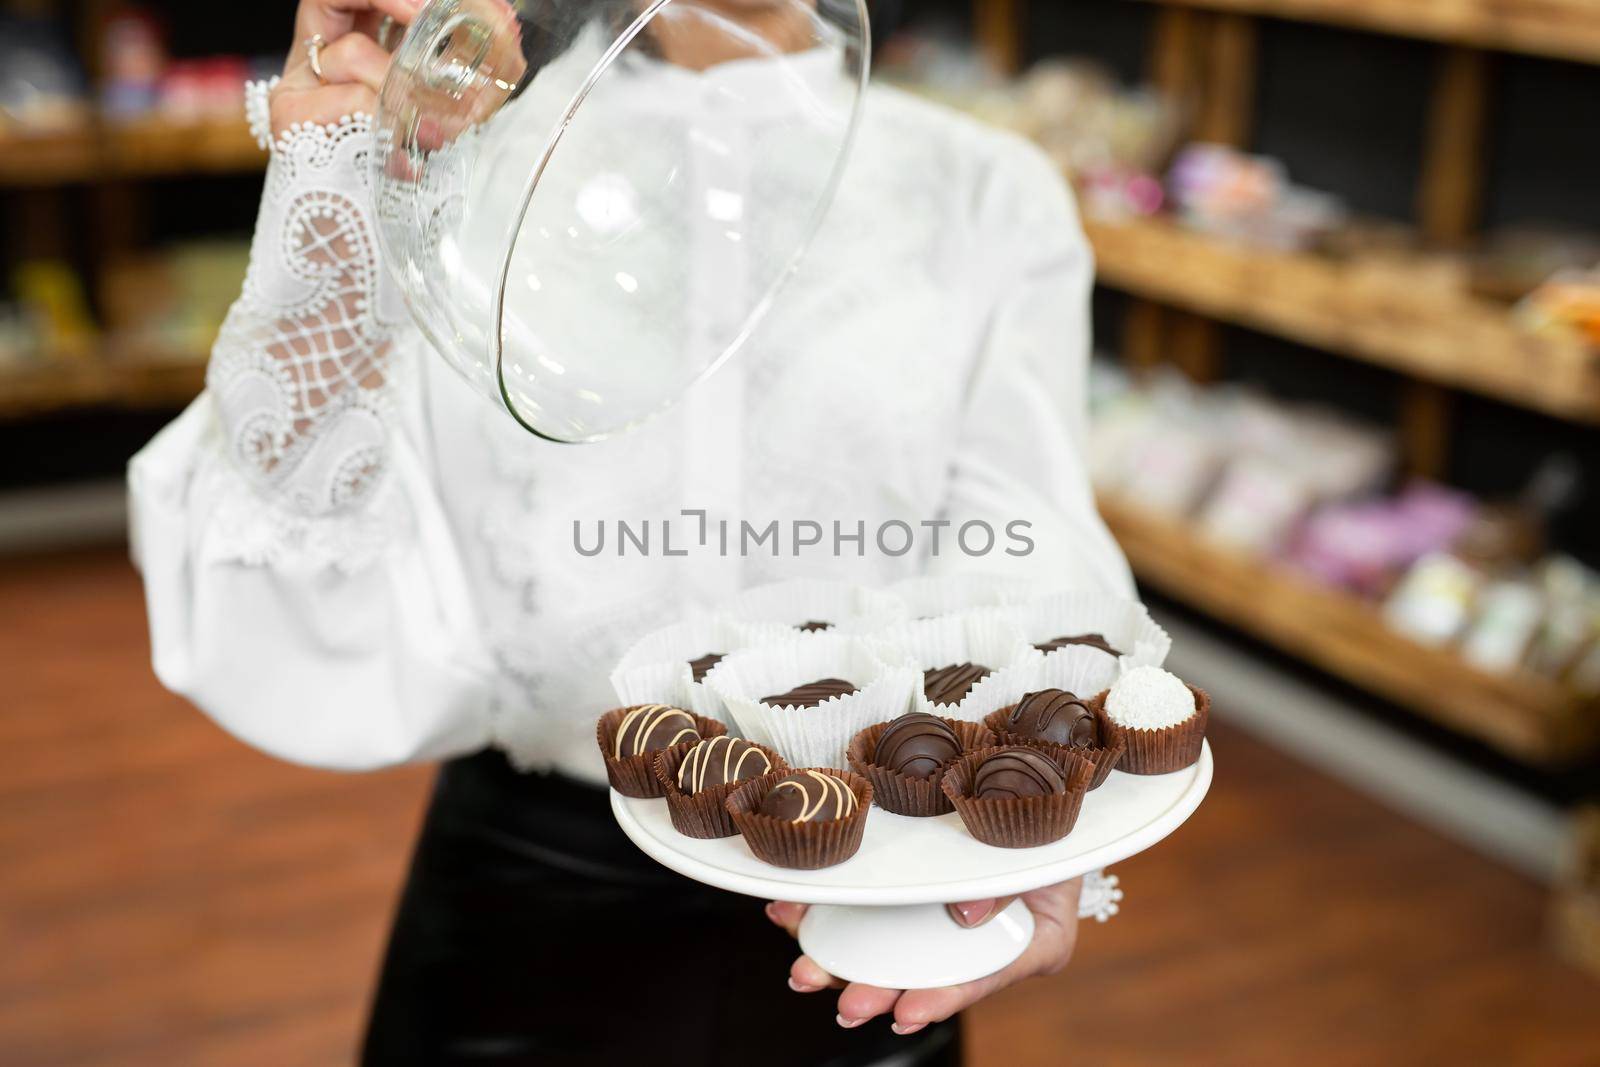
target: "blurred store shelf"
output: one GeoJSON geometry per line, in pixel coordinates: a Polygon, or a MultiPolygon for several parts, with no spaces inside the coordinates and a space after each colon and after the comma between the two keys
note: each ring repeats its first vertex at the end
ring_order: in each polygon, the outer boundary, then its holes
{"type": "Polygon", "coordinates": [[[1281,336],[1421,378],[1477,392],[1552,415],[1589,424],[1600,423],[1600,353],[1577,340],[1542,336],[1518,327],[1505,307],[1430,278],[1424,267],[1390,259],[1335,259],[1306,253],[1280,252],[1216,239],[1160,218],[1119,222],[1086,222],[1102,282],[1129,293],[1281,336]]]}
{"type": "Polygon", "coordinates": [[[1215,11],[1326,23],[1370,31],[1600,64],[1600,26],[1595,0],[1157,0],[1161,2],[1215,11]]]}
{"type": "Polygon", "coordinates": [[[1376,607],[1351,595],[1322,586],[1281,565],[1202,540],[1183,523],[1103,495],[1099,507],[1142,582],[1309,663],[1528,763],[1554,766],[1572,762],[1591,749],[1600,731],[1600,708],[1547,679],[1529,674],[1495,675],[1474,668],[1449,649],[1419,644],[1389,628],[1376,607]]]}
{"type": "Polygon", "coordinates": [[[203,353],[159,353],[128,346],[107,345],[104,351],[88,358],[52,360],[32,366],[0,367],[0,419],[28,417],[67,409],[105,407],[144,409],[179,408],[193,399],[204,386],[205,361],[203,353]]]}
{"type": "Polygon", "coordinates": [[[90,125],[67,131],[0,134],[0,186],[34,186],[112,178],[190,174],[247,172],[263,168],[267,159],[241,118],[205,119],[189,122],[155,118],[114,124],[90,125]]]}

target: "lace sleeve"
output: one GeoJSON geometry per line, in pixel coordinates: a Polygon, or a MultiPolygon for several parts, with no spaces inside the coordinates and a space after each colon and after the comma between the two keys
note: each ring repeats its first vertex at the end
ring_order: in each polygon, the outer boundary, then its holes
{"type": "MultiPolygon", "coordinates": [[[[325,126],[296,125],[270,144],[271,154],[244,289],[226,318],[213,351],[206,379],[235,464],[264,496],[302,516],[322,516],[355,510],[372,497],[389,467],[388,422],[397,368],[392,349],[404,312],[379,261],[371,214],[372,197],[367,167],[372,137],[371,117],[357,113],[325,126]]],[[[252,130],[265,147],[271,139],[266,100],[274,82],[250,84],[246,100],[252,130]]]]}

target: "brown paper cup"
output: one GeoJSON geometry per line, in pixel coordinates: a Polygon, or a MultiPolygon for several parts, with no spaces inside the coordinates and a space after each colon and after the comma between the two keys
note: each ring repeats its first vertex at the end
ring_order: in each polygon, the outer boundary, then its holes
{"type": "Polygon", "coordinates": [[[1102,708],[1093,700],[1087,705],[1095,715],[1103,737],[1110,737],[1114,739],[1109,746],[1083,749],[1075,749],[1012,733],[1006,728],[1015,705],[1009,705],[985,716],[984,723],[1003,744],[1032,746],[1048,751],[1072,752],[1090,761],[1094,766],[1094,774],[1089,786],[1090,790],[1096,789],[1106,781],[1111,771],[1117,767],[1125,756],[1126,742],[1117,734],[1102,708]]]}
{"type": "Polygon", "coordinates": [[[1088,759],[1058,745],[1042,749],[1067,775],[1066,794],[1041,797],[995,799],[976,799],[969,793],[977,766],[985,757],[1007,746],[993,746],[963,756],[952,764],[941,780],[941,786],[972,836],[985,844],[1007,848],[1028,848],[1051,843],[1067,836],[1075,824],[1095,769],[1088,759]]]}
{"type": "MultiPolygon", "coordinates": [[[[752,779],[707,788],[695,794],[684,793],[677,784],[678,771],[693,745],[681,745],[654,753],[653,769],[666,799],[672,824],[679,833],[691,838],[708,839],[729,837],[739,833],[726,809],[727,798],[732,792],[752,779]]],[[[774,769],[788,770],[788,765],[779,754],[764,746],[750,742],[771,760],[774,769]]]]}
{"type": "Polygon", "coordinates": [[[1155,775],[1174,772],[1190,766],[1198,760],[1208,723],[1210,695],[1191,684],[1189,688],[1195,697],[1196,711],[1189,719],[1170,727],[1152,730],[1125,727],[1114,722],[1103,710],[1108,691],[1103,691],[1093,699],[1092,706],[1102,715],[1102,721],[1109,724],[1114,736],[1125,742],[1127,749],[1119,768],[1132,774],[1155,775]]]}
{"type": "MultiPolygon", "coordinates": [[[[853,737],[846,754],[851,769],[866,778],[872,785],[874,803],[895,814],[917,817],[928,817],[947,813],[954,809],[939,785],[948,764],[937,773],[926,778],[911,777],[873,763],[878,740],[893,720],[865,728],[853,737]]],[[[964,753],[991,746],[995,743],[994,735],[982,724],[949,719],[942,719],[954,730],[964,753]]]]}
{"type": "Polygon", "coordinates": [[[776,771],[740,785],[727,799],[726,808],[735,826],[756,856],[767,864],[794,869],[819,869],[843,862],[855,854],[861,844],[867,816],[873,800],[873,788],[866,778],[852,772],[828,768],[798,768],[802,770],[814,769],[843,780],[856,795],[857,809],[846,818],[819,822],[795,823],[760,814],[756,809],[775,783],[793,770],[776,771]]]}
{"type": "MultiPolygon", "coordinates": [[[[604,760],[610,786],[625,796],[636,798],[659,798],[664,796],[664,790],[654,771],[655,751],[619,759],[613,756],[617,730],[622,720],[634,706],[611,709],[598,719],[596,730],[597,742],[604,760]]],[[[699,715],[693,715],[701,739],[720,736],[726,733],[726,727],[718,721],[699,715]]],[[[686,750],[696,742],[686,741],[672,748],[686,750]]]]}

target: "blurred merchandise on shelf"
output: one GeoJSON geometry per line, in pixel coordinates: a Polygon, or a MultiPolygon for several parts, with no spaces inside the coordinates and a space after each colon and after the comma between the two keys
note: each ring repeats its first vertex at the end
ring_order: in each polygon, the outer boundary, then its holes
{"type": "Polygon", "coordinates": [[[1486,502],[1458,490],[1415,479],[1388,491],[1398,454],[1391,435],[1318,408],[1286,404],[1238,385],[1197,386],[1176,372],[1160,371],[1137,383],[1106,361],[1096,361],[1093,382],[1093,425],[1088,454],[1091,479],[1101,496],[1159,515],[1209,542],[1291,568],[1328,588],[1383,605],[1383,617],[1394,630],[1425,644],[1452,646],[1471,664],[1491,673],[1533,671],[1587,696],[1600,693],[1600,576],[1574,559],[1546,551],[1544,533],[1548,518],[1569,504],[1577,492],[1577,470],[1565,456],[1552,457],[1515,500],[1486,502]]]}
{"type": "Polygon", "coordinates": [[[166,358],[205,359],[227,312],[240,290],[248,264],[248,241],[217,239],[179,244],[140,259],[121,263],[108,271],[106,290],[108,327],[125,347],[141,352],[159,352],[166,358]]]}
{"type": "Polygon", "coordinates": [[[0,14],[0,134],[13,129],[24,131],[49,131],[74,128],[85,120],[85,82],[79,66],[60,28],[48,19],[17,14],[0,14]]]}
{"type": "Polygon", "coordinates": [[[13,271],[12,284],[16,299],[13,324],[7,331],[17,343],[4,357],[8,363],[21,363],[80,358],[90,353],[97,335],[81,280],[68,264],[53,259],[23,262],[13,271]]]}
{"type": "Polygon", "coordinates": [[[134,7],[124,7],[116,10],[106,18],[101,41],[101,75],[100,100],[103,113],[112,118],[145,114],[157,106],[162,75],[168,61],[160,25],[150,12],[134,7]]]}
{"type": "Polygon", "coordinates": [[[1587,271],[1600,265],[1600,234],[1517,225],[1495,231],[1486,236],[1472,260],[1470,282],[1473,292],[1478,295],[1508,303],[1521,301],[1554,276],[1569,271],[1587,271]]]}
{"type": "Polygon", "coordinates": [[[1600,267],[1585,272],[1562,271],[1548,279],[1518,304],[1515,310],[1515,318],[1532,332],[1547,335],[1576,337],[1592,347],[1600,348],[1600,267]]]}
{"type": "Polygon", "coordinates": [[[1346,212],[1336,197],[1292,184],[1284,164],[1272,158],[1251,155],[1221,145],[1193,143],[1181,151],[1169,174],[1168,186],[1176,212],[1187,225],[1201,232],[1283,251],[1298,251],[1315,247],[1322,239],[1347,221],[1346,212]]]}
{"type": "Polygon", "coordinates": [[[1001,80],[968,43],[955,41],[947,34],[925,31],[900,33],[885,46],[877,72],[885,79],[1019,133],[1037,142],[1078,188],[1088,212],[1104,218],[1154,214],[1164,205],[1164,191],[1159,176],[1175,149],[1183,125],[1181,109],[1174,102],[1147,88],[1126,89],[1102,65],[1088,60],[1053,58],[1038,63],[1016,80],[1001,80]]]}

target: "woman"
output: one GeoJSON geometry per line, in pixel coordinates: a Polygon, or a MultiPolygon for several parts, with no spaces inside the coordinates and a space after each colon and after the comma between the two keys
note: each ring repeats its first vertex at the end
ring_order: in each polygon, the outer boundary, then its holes
{"type": "MultiPolygon", "coordinates": [[[[369,115],[389,59],[373,37],[383,15],[407,23],[418,9],[410,0],[302,0],[283,78],[252,93],[252,121],[274,144],[247,282],[216,343],[205,394],[132,461],[134,554],[145,576],[157,675],[243,739],[285,759],[346,770],[445,758],[397,918],[366,1044],[367,1063],[621,1063],[649,1055],[672,1064],[954,1062],[953,1015],[995,989],[1066,964],[1078,920],[1076,882],[1027,895],[1038,929],[1024,957],[996,976],[962,987],[904,992],[853,985],[830,997],[799,996],[839,985],[814,963],[783,945],[804,909],[777,902],[760,919],[751,902],[680,880],[639,855],[609,819],[592,731],[615,659],[639,634],[754,583],[805,574],[879,584],[927,571],[1008,571],[1045,584],[1131,592],[1127,566],[1095,513],[1082,466],[1091,261],[1062,181],[1028,144],[880,87],[868,91],[856,148],[834,206],[799,273],[743,354],[668,413],[613,441],[575,448],[540,443],[492,409],[427,351],[378,261],[365,168],[369,115]],[[856,523],[1027,522],[1032,554],[885,553],[870,544],[833,554],[621,558],[573,551],[573,521],[668,519],[702,508],[713,518],[856,523]]],[[[755,25],[775,7],[771,0],[705,0],[720,17],[755,25]]],[[[952,904],[957,922],[982,923],[1006,901],[952,904]]],[[[695,48],[659,35],[668,61],[695,48]]],[[[713,82],[719,65],[688,61],[713,82]]]]}

